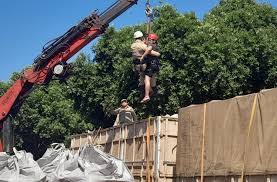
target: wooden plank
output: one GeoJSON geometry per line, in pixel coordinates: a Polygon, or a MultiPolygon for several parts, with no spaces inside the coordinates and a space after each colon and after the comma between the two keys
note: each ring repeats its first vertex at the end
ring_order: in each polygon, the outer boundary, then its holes
{"type": "Polygon", "coordinates": [[[120,137],[120,159],[123,160],[124,160],[124,142],[123,141],[124,135],[123,131],[124,133],[124,129],[122,126],[120,129],[120,134],[121,132],[120,137]]]}
{"type": "Polygon", "coordinates": [[[126,151],[127,147],[127,126],[124,126],[124,161],[126,161],[126,158],[128,154],[127,153],[127,149],[126,151]]]}
{"type": "MultiPolygon", "coordinates": [[[[145,160],[145,155],[146,157],[145,152],[146,149],[145,142],[146,144],[145,139],[146,132],[147,126],[147,122],[143,122],[143,127],[141,128],[145,129],[145,132],[143,133],[142,134],[143,138],[142,136],[143,142],[142,148],[143,147],[142,149],[143,155],[143,160],[145,160]]],[[[143,163],[141,166],[141,175],[140,175],[143,180],[144,167],[143,163]]]]}
{"type": "Polygon", "coordinates": [[[110,154],[113,155],[113,151],[114,145],[113,146],[114,142],[113,143],[114,139],[114,128],[112,128],[111,132],[112,130],[112,137],[113,139],[111,141],[111,149],[110,154]]]}
{"type": "MultiPolygon", "coordinates": [[[[136,149],[135,151],[136,147],[135,143],[136,145],[135,137],[136,136],[134,136],[132,140],[133,140],[132,143],[133,141],[133,146],[132,157],[132,161],[135,161],[135,153],[136,149]]],[[[133,127],[134,135],[135,135],[136,125],[136,123],[134,123],[133,127]]],[[[134,168],[133,164],[132,167],[131,171],[133,174],[134,168]]]]}
{"type": "Polygon", "coordinates": [[[120,154],[119,149],[120,151],[119,141],[114,141],[113,144],[112,155],[118,158],[120,158],[120,154]]]}

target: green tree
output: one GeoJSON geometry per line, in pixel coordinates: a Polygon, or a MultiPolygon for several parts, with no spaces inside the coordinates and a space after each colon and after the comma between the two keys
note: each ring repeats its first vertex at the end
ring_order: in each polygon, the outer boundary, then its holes
{"type": "Polygon", "coordinates": [[[258,4],[253,1],[239,0],[230,0],[228,1],[223,1],[205,17],[204,24],[199,31],[193,33],[190,38],[191,51],[196,53],[201,56],[190,60],[201,63],[198,68],[203,68],[197,70],[198,74],[206,75],[201,78],[208,78],[206,81],[200,78],[193,80],[197,80],[195,84],[200,82],[199,87],[208,89],[202,90],[195,96],[203,95],[208,97],[207,100],[217,98],[222,99],[231,97],[237,95],[246,94],[259,91],[264,88],[271,88],[276,86],[276,78],[272,77],[270,79],[269,75],[276,75],[276,71],[271,69],[276,69],[276,49],[277,51],[276,30],[277,21],[276,19],[277,11],[268,5],[262,5],[258,4]],[[199,46],[203,49],[198,49],[199,46]]]}
{"type": "Polygon", "coordinates": [[[0,81],[0,96],[1,96],[5,93],[8,88],[8,84],[4,82],[0,81]]]}
{"type": "Polygon", "coordinates": [[[58,142],[66,142],[69,138],[70,135],[85,132],[89,129],[92,129],[92,124],[87,120],[83,117],[79,111],[74,109],[74,104],[73,100],[69,99],[67,95],[69,89],[64,85],[53,81],[47,88],[41,87],[36,88],[24,102],[19,112],[15,118],[15,130],[17,142],[17,146],[26,150],[33,153],[36,159],[44,153],[46,149],[51,143],[58,142]]]}

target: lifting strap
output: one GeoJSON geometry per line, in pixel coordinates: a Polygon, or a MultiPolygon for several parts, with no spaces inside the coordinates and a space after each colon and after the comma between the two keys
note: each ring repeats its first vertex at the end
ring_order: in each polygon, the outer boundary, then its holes
{"type": "Polygon", "coordinates": [[[205,150],[205,140],[206,124],[206,117],[207,103],[204,104],[203,115],[203,126],[202,130],[203,128],[202,135],[202,140],[201,155],[201,175],[200,182],[203,182],[204,180],[204,164],[205,156],[204,158],[205,150]]]}
{"type": "Polygon", "coordinates": [[[151,117],[149,116],[148,118],[146,130],[146,155],[147,171],[147,180],[145,181],[150,182],[151,180],[150,165],[150,127],[151,117]]]}
{"type": "Polygon", "coordinates": [[[255,94],[255,95],[252,107],[249,123],[247,133],[246,144],[245,142],[244,153],[243,164],[242,168],[240,181],[242,182],[244,181],[245,165],[246,159],[246,155],[248,148],[249,141],[250,137],[250,134],[252,127],[254,119],[254,116],[256,112],[257,100],[257,98],[258,94],[255,94]]]}

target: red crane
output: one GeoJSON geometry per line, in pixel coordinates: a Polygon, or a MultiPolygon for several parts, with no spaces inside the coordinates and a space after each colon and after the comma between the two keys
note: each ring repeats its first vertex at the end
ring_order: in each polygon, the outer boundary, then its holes
{"type": "Polygon", "coordinates": [[[2,135],[0,142],[0,151],[11,152],[13,147],[13,128],[12,119],[17,113],[25,97],[31,92],[34,85],[41,85],[49,83],[54,75],[63,78],[68,75],[68,71],[70,67],[66,62],[83,47],[105,31],[111,21],[112,21],[132,6],[137,3],[138,0],[119,0],[99,15],[95,12],[84,19],[78,24],[69,29],[65,34],[55,39],[45,47],[43,48],[42,52],[35,60],[32,68],[25,71],[22,75],[7,91],[0,99],[0,127],[2,135]]]}

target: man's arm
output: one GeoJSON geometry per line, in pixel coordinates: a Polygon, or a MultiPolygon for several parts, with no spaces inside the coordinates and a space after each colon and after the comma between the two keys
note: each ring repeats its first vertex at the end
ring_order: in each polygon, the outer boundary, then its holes
{"type": "Polygon", "coordinates": [[[116,119],[113,126],[115,126],[119,125],[119,116],[120,108],[116,109],[112,111],[111,112],[112,115],[117,115],[116,119]]]}
{"type": "Polygon", "coordinates": [[[119,124],[119,115],[117,115],[116,119],[113,126],[118,126],[119,124]]]}
{"type": "Polygon", "coordinates": [[[116,115],[119,114],[120,108],[116,109],[112,111],[111,112],[112,115],[116,115]]]}
{"type": "Polygon", "coordinates": [[[150,54],[151,55],[156,57],[160,57],[160,53],[156,51],[152,50],[152,46],[148,46],[143,55],[142,55],[140,60],[143,60],[146,56],[150,54]]]}
{"type": "Polygon", "coordinates": [[[140,59],[141,61],[149,54],[151,54],[152,50],[152,46],[145,46],[144,49],[144,54],[142,55],[140,59]]]}
{"type": "Polygon", "coordinates": [[[151,53],[152,56],[160,57],[160,53],[156,51],[152,50],[151,53]]]}

